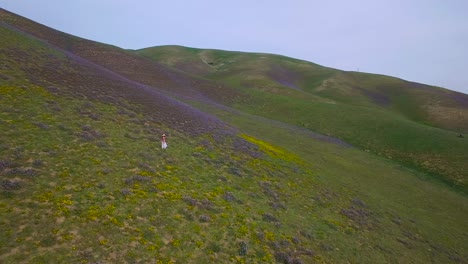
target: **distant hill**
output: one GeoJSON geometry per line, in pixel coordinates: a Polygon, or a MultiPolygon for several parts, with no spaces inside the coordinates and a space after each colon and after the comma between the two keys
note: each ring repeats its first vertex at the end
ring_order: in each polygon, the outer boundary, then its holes
{"type": "Polygon", "coordinates": [[[205,90],[204,95],[215,101],[243,111],[305,128],[340,139],[364,150],[369,150],[380,155],[429,172],[444,180],[456,185],[466,186],[466,178],[468,169],[466,141],[456,137],[468,131],[468,95],[440,88],[406,81],[393,77],[356,72],[347,72],[329,68],[308,62],[276,55],[195,49],[176,46],[163,46],[138,50],[136,53],[185,73],[222,84],[223,90],[217,89],[205,90]]]}
{"type": "Polygon", "coordinates": [[[374,263],[464,263],[468,261],[466,246],[468,225],[467,174],[468,144],[467,95],[444,89],[380,75],[342,71],[278,55],[195,49],[177,46],[156,47],[140,50],[129,50],[69,35],[0,9],[0,259],[0,263],[374,263]],[[162,133],[167,134],[168,150],[161,150],[159,139],[162,133]]]}
{"type": "Polygon", "coordinates": [[[468,131],[468,122],[467,118],[468,98],[465,94],[437,87],[402,80],[394,77],[357,72],[348,72],[325,67],[309,62],[271,54],[233,52],[218,50],[207,50],[174,46],[162,46],[138,50],[137,53],[163,64],[190,74],[226,83],[240,81],[243,86],[255,88],[274,93],[281,94],[287,93],[286,88],[315,95],[314,99],[323,101],[336,102],[357,106],[372,107],[377,107],[403,115],[409,119],[445,129],[463,132],[468,131]]]}

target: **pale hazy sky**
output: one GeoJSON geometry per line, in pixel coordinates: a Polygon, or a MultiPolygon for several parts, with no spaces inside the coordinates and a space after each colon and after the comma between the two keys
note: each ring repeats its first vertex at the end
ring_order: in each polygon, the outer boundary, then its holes
{"type": "Polygon", "coordinates": [[[137,49],[152,46],[173,44],[201,48],[212,48],[228,50],[261,52],[279,54],[309,61],[334,68],[384,74],[409,80],[443,87],[468,93],[468,0],[300,0],[237,0],[233,1],[213,0],[128,0],[83,0],[77,1],[55,0],[0,0],[0,7],[56,29],[75,35],[129,49],[137,49]]]}

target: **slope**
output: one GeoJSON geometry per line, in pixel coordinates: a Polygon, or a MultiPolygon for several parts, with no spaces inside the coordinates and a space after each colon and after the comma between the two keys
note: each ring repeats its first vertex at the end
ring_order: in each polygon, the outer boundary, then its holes
{"type": "MultiPolygon", "coordinates": [[[[352,76],[360,74],[346,73],[306,62],[278,56],[271,56],[264,54],[232,53],[221,51],[207,51],[192,49],[182,49],[184,55],[173,60],[183,62],[180,69],[206,78],[196,78],[162,66],[159,62],[151,62],[121,49],[82,39],[49,29],[31,21],[17,18],[12,14],[3,11],[2,19],[18,28],[59,47],[70,51],[79,56],[128,78],[159,89],[184,100],[189,99],[211,104],[215,103],[222,107],[228,106],[311,129],[317,132],[339,138],[364,150],[369,150],[379,155],[397,160],[405,164],[425,171],[455,187],[466,191],[466,144],[466,140],[459,140],[455,134],[431,128],[426,124],[443,123],[453,128],[457,126],[458,130],[464,131],[466,124],[466,96],[446,90],[447,96],[440,96],[444,90],[434,88],[428,92],[423,89],[416,89],[408,95],[409,89],[400,87],[402,82],[412,87],[417,85],[392,78],[366,75],[356,78],[352,76]],[[379,98],[385,102],[392,98],[391,103],[383,107],[368,98],[379,98]],[[358,89],[348,83],[355,83],[356,79],[361,80],[358,89]],[[304,87],[305,92],[290,88],[291,86],[304,87]],[[195,65],[198,70],[190,72],[190,65],[195,65]],[[423,109],[433,109],[427,114],[420,114],[427,112],[423,109]],[[418,124],[403,120],[408,118],[418,124]],[[412,96],[421,92],[424,96],[412,96]],[[290,85],[285,87],[281,83],[290,85]]],[[[167,58],[172,56],[173,48],[156,54],[166,54],[161,63],[172,63],[167,58]]],[[[155,49],[148,49],[145,54],[150,53],[155,49]]]]}
{"type": "MultiPolygon", "coordinates": [[[[150,68],[170,73],[173,79],[151,77],[153,82],[172,84],[174,92],[128,78],[142,73],[120,73],[126,66],[99,64],[103,54],[118,53],[114,58],[126,52],[117,48],[90,42],[88,49],[91,60],[57,46],[47,39],[9,24],[1,24],[0,65],[0,180],[0,263],[117,262],[193,262],[197,263],[222,262],[310,263],[347,262],[371,263],[382,262],[466,262],[466,197],[436,183],[416,172],[355,149],[318,140],[316,135],[307,130],[238,112],[203,99],[203,92],[217,86],[156,64],[150,68]],[[245,134],[198,110],[167,96],[178,95],[189,89],[181,80],[208,85],[194,88],[186,97],[200,99],[199,108],[215,113],[225,121],[242,129],[245,134]],[[158,136],[163,132],[169,134],[169,148],[166,153],[159,150],[158,136]]],[[[36,24],[36,29],[54,34],[52,30],[36,24]]],[[[34,23],[9,14],[20,23],[34,23]]]]}
{"type": "Polygon", "coordinates": [[[438,127],[452,130],[467,131],[468,127],[465,115],[468,99],[467,95],[457,92],[407,81],[387,76],[357,72],[347,72],[325,67],[309,62],[271,54],[237,52],[197,49],[178,46],[162,46],[137,50],[136,53],[158,62],[194,75],[226,82],[232,81],[236,83],[241,82],[245,86],[275,93],[283,94],[287,93],[284,88],[311,93],[323,98],[329,98],[333,102],[340,102],[360,106],[383,107],[387,110],[393,111],[415,121],[423,122],[438,127]],[[241,79],[235,81],[235,77],[241,79]],[[437,114],[443,111],[443,115],[437,114]]]}
{"type": "Polygon", "coordinates": [[[468,95],[435,87],[410,82],[386,76],[354,72],[346,72],[328,68],[307,62],[276,55],[194,49],[175,46],[164,46],[140,50],[136,53],[182,71],[225,84],[223,91],[236,91],[237,95],[227,99],[219,98],[214,93],[210,98],[239,110],[309,129],[316,132],[338,138],[357,147],[390,159],[395,159],[403,164],[426,172],[456,188],[467,191],[468,153],[468,141],[457,137],[461,133],[468,131],[468,95]]]}

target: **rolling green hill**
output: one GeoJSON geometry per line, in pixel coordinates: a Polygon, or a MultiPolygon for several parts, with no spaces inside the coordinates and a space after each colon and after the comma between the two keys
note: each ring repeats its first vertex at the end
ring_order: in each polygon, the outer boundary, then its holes
{"type": "Polygon", "coordinates": [[[236,109],[305,128],[346,141],[354,146],[400,162],[404,164],[430,173],[439,179],[465,191],[467,187],[466,179],[468,170],[468,142],[456,137],[461,133],[468,132],[468,95],[440,88],[410,82],[386,76],[354,72],[346,72],[320,66],[316,64],[275,55],[194,49],[175,46],[164,46],[138,50],[138,54],[190,74],[221,83],[239,94],[225,99],[206,93],[210,98],[236,109]]]}
{"type": "Polygon", "coordinates": [[[468,203],[466,177],[467,140],[456,135],[466,132],[466,95],[383,76],[345,72],[281,56],[172,47],[163,47],[132,51],[71,36],[0,9],[0,241],[0,263],[430,263],[467,263],[468,203]],[[159,135],[168,134],[168,150],[160,150],[159,135]]]}

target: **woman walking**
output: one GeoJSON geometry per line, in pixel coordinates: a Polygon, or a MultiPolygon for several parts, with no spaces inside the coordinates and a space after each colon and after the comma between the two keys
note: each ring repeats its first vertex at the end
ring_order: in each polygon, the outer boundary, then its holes
{"type": "Polygon", "coordinates": [[[167,147],[166,139],[166,135],[164,134],[162,134],[161,139],[161,145],[162,149],[166,149],[167,147]]]}

